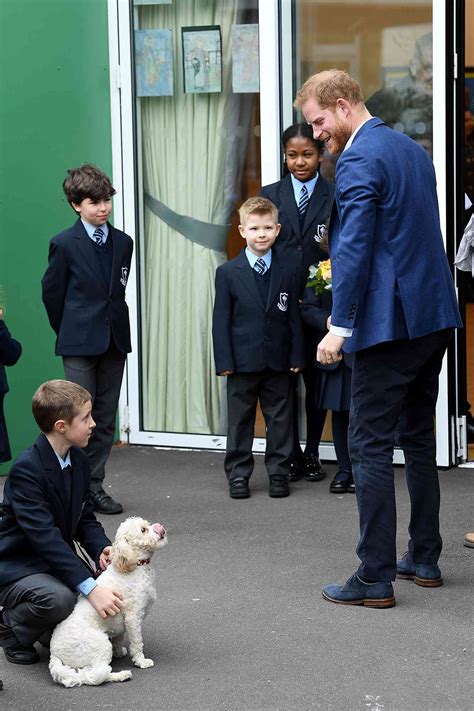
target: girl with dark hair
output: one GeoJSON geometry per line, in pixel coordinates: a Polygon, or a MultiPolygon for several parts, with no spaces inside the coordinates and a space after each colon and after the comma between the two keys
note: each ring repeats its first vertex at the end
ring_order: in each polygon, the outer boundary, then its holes
{"type": "MultiPolygon", "coordinates": [[[[287,265],[293,265],[298,269],[300,277],[300,299],[302,299],[310,265],[327,258],[320,248],[320,242],[325,229],[325,224],[330,216],[334,195],[334,187],[319,174],[319,167],[324,151],[324,143],[313,138],[311,127],[306,122],[289,126],[282,135],[282,144],[284,155],[283,178],[278,182],[262,187],[260,195],[269,199],[278,207],[281,230],[272,250],[279,261],[287,265]]],[[[312,366],[315,350],[314,333],[308,328],[305,334],[307,367],[303,372],[306,389],[305,401],[307,433],[304,454],[300,446],[297,399],[297,375],[295,379],[294,402],[293,457],[290,473],[290,480],[294,481],[302,477],[311,482],[323,479],[326,475],[319,459],[319,445],[326,415],[325,411],[316,408],[315,399],[317,371],[312,366]]]]}

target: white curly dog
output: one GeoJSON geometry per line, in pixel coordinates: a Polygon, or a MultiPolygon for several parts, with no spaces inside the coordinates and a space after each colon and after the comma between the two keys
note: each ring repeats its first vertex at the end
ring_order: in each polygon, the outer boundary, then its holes
{"type": "Polygon", "coordinates": [[[129,670],[113,672],[110,664],[113,656],[121,657],[126,655],[127,649],[124,645],[124,637],[127,636],[129,653],[135,666],[145,668],[154,666],[153,660],[145,658],[143,653],[142,622],[156,595],[153,570],[149,564],[154,552],[167,544],[166,529],[159,523],[151,524],[138,516],[126,519],[119,527],[113,544],[110,564],[97,580],[98,585],[120,591],[123,596],[123,604],[119,614],[103,619],[84,597],[80,597],[72,613],[54,629],[50,645],[50,660],[49,667],[53,680],[67,687],[85,685],[98,685],[104,682],[121,682],[131,678],[133,673],[129,670]]]}

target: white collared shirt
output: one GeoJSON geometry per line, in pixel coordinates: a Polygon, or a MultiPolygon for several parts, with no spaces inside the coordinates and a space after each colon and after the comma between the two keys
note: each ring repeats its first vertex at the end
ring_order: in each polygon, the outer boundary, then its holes
{"type": "MultiPolygon", "coordinates": [[[[99,228],[85,221],[81,217],[81,221],[90,239],[95,243],[96,240],[93,237],[95,230],[99,228]]],[[[108,237],[109,229],[107,223],[100,225],[100,229],[104,232],[104,236],[102,240],[102,244],[106,243],[108,237]]]]}
{"type": "Polygon", "coordinates": [[[303,182],[295,178],[293,174],[290,174],[295,200],[297,205],[299,204],[300,196],[303,186],[307,186],[306,187],[308,194],[308,198],[310,199],[315,188],[319,175],[318,172],[310,181],[303,182]]]}
{"type": "MultiPolygon", "coordinates": [[[[245,253],[249,263],[252,269],[254,268],[256,262],[260,257],[251,252],[247,246],[245,249],[245,253]]],[[[270,269],[272,261],[272,253],[270,249],[263,257],[261,257],[264,261],[266,265],[266,270],[270,269]]]]}

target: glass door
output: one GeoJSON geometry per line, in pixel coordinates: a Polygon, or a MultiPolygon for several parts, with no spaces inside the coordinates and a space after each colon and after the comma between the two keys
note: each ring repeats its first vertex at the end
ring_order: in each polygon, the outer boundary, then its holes
{"type": "MultiPolygon", "coordinates": [[[[111,51],[114,177],[122,196],[115,203],[114,219],[135,239],[135,264],[127,295],[132,321],[134,351],[128,359],[127,380],[122,399],[121,428],[128,433],[130,442],[167,446],[223,448],[225,444],[225,379],[216,377],[212,350],[211,325],[216,267],[237,254],[244,245],[237,228],[237,208],[247,197],[258,194],[264,174],[269,182],[278,178],[274,171],[279,162],[276,117],[278,78],[276,57],[278,17],[275,6],[264,2],[261,12],[258,0],[175,0],[171,3],[146,0],[109,0],[109,26],[111,51]],[[262,136],[261,124],[271,115],[271,128],[262,136]],[[269,33],[259,38],[261,17],[269,33]]],[[[256,429],[256,448],[264,449],[264,427],[260,419],[256,429]]]]}
{"type": "MultiPolygon", "coordinates": [[[[282,52],[282,76],[292,80],[292,90],[282,86],[284,127],[301,119],[292,109],[292,100],[298,87],[313,73],[335,67],[347,71],[359,80],[370,112],[382,118],[395,130],[405,133],[422,145],[433,158],[438,178],[439,198],[443,233],[448,242],[453,238],[453,217],[447,214],[447,195],[452,194],[453,184],[448,185],[446,174],[446,129],[454,130],[453,115],[445,112],[453,103],[446,101],[453,89],[451,68],[454,62],[453,47],[447,52],[446,34],[452,31],[452,18],[446,18],[446,3],[436,0],[408,0],[384,2],[377,0],[282,0],[281,44],[282,52]]],[[[448,466],[454,459],[453,419],[448,406],[448,376],[446,360],[440,380],[440,391],[437,412],[438,462],[448,466]]],[[[322,163],[321,173],[329,180],[334,180],[335,158],[327,154],[322,163]]],[[[329,424],[322,435],[328,444],[332,438],[329,424]]],[[[324,459],[330,454],[330,448],[323,444],[321,452],[324,459]]],[[[403,462],[402,452],[396,451],[395,462],[403,462]]]]}

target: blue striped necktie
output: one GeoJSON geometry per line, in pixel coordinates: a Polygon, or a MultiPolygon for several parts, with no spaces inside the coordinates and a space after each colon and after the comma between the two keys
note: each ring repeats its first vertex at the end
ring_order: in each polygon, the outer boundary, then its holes
{"type": "Polygon", "coordinates": [[[267,267],[266,266],[265,260],[262,258],[260,258],[256,260],[256,261],[253,268],[262,276],[265,272],[267,267]]]}
{"type": "Polygon", "coordinates": [[[298,205],[298,209],[301,220],[304,216],[309,202],[309,198],[308,191],[306,185],[303,185],[300,195],[298,205]]]}
{"type": "Polygon", "coordinates": [[[105,233],[99,226],[98,228],[96,228],[93,234],[93,238],[96,243],[100,246],[103,244],[103,240],[105,233]]]}

